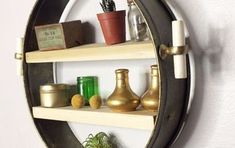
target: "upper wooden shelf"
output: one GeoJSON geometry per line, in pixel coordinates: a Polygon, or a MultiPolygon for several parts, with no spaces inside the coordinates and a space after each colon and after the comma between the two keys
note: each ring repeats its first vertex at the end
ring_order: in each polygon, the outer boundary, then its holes
{"type": "Polygon", "coordinates": [[[143,110],[139,110],[131,112],[119,113],[113,112],[107,107],[101,107],[100,109],[94,110],[89,107],[84,107],[78,110],[74,109],[70,106],[66,107],[54,108],[36,107],[33,107],[33,114],[34,118],[53,120],[64,121],[76,122],[80,123],[91,124],[109,126],[131,128],[149,130],[153,130],[155,124],[155,120],[157,115],[157,112],[151,112],[143,110]]]}
{"type": "Polygon", "coordinates": [[[133,42],[129,42],[108,46],[103,43],[89,44],[71,48],[67,49],[58,50],[44,51],[39,51],[27,52],[26,55],[26,62],[29,63],[37,63],[56,62],[60,62],[81,61],[86,61],[107,60],[111,60],[132,59],[146,59],[155,58],[155,54],[154,47],[152,41],[133,42]]]}

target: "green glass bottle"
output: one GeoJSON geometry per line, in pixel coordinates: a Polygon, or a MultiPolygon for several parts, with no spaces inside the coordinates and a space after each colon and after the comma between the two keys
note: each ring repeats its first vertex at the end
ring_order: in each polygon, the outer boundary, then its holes
{"type": "Polygon", "coordinates": [[[89,105],[89,99],[94,95],[99,95],[98,81],[98,77],[94,76],[85,76],[83,77],[77,77],[77,93],[83,96],[85,100],[85,105],[89,105]]]}

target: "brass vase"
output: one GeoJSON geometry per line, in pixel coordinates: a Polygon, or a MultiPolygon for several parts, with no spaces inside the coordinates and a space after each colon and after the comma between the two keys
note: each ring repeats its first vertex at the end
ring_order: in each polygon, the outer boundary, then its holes
{"type": "Polygon", "coordinates": [[[140,101],[139,97],[132,91],[129,85],[128,74],[128,69],[118,69],[115,71],[116,75],[116,87],[113,93],[108,97],[107,102],[106,102],[109,108],[111,108],[112,111],[119,112],[125,112],[132,111],[136,110],[137,106],[139,105],[140,101]]]}
{"type": "Polygon", "coordinates": [[[144,109],[151,111],[157,111],[157,110],[159,106],[159,77],[158,72],[159,70],[157,65],[152,65],[151,68],[151,79],[150,84],[147,90],[143,95],[141,98],[141,105],[142,105],[144,109]]]}

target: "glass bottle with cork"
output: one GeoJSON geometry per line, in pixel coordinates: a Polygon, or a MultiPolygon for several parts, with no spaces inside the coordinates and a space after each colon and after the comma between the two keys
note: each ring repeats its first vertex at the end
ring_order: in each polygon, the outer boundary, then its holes
{"type": "Polygon", "coordinates": [[[148,39],[148,31],[147,26],[143,17],[141,13],[137,7],[133,0],[127,0],[127,2],[129,7],[128,14],[128,20],[130,36],[131,40],[138,41],[142,41],[148,39]]]}

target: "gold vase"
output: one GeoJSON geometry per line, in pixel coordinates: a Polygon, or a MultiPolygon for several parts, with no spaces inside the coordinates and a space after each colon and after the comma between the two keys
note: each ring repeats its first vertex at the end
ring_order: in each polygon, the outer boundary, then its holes
{"type": "Polygon", "coordinates": [[[128,76],[128,69],[118,69],[115,71],[116,75],[116,87],[113,93],[108,97],[107,102],[108,107],[111,108],[112,111],[119,112],[123,112],[132,111],[136,110],[137,106],[139,105],[140,101],[139,97],[132,91],[129,85],[128,76]]]}
{"type": "Polygon", "coordinates": [[[159,106],[159,77],[158,72],[159,70],[157,65],[152,65],[151,68],[151,79],[149,87],[146,92],[145,92],[141,98],[141,105],[142,105],[144,109],[151,111],[157,111],[157,110],[159,106]]]}

